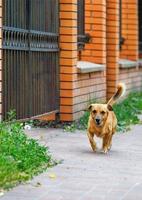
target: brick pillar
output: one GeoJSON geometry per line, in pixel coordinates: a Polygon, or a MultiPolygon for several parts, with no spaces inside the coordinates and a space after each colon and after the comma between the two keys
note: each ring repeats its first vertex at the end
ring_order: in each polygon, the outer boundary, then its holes
{"type": "Polygon", "coordinates": [[[91,37],[91,39],[89,43],[85,45],[85,50],[81,52],[81,60],[102,64],[106,64],[106,1],[104,0],[89,0],[85,1],[85,33],[89,33],[89,34],[91,37]]]}
{"type": "Polygon", "coordinates": [[[60,0],[60,120],[65,121],[72,121],[73,119],[73,95],[74,97],[73,90],[74,80],[75,78],[74,73],[76,73],[77,55],[77,0],[60,0]]]}
{"type": "Polygon", "coordinates": [[[138,1],[136,0],[127,1],[129,0],[123,0],[122,3],[122,38],[123,36],[125,40],[123,45],[122,46],[121,55],[120,53],[121,58],[129,59],[134,61],[138,59],[138,23],[138,1]]]}
{"type": "Polygon", "coordinates": [[[0,120],[1,122],[2,114],[2,0],[0,0],[0,120]]]}
{"type": "Polygon", "coordinates": [[[106,41],[107,49],[107,99],[109,99],[113,94],[116,88],[118,78],[119,68],[118,62],[119,56],[119,0],[108,0],[106,1],[107,11],[107,18],[106,22],[107,30],[107,37],[106,41]]]}

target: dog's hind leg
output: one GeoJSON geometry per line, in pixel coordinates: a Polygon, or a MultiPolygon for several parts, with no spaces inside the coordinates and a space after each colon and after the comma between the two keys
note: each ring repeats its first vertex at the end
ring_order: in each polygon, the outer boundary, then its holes
{"type": "Polygon", "coordinates": [[[93,151],[95,152],[96,150],[96,144],[93,138],[94,136],[94,134],[92,134],[89,132],[87,132],[87,133],[89,140],[90,143],[93,151]]]}

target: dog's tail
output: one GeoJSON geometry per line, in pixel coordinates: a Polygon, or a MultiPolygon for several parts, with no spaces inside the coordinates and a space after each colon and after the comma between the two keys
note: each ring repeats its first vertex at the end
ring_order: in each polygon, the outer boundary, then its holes
{"type": "Polygon", "coordinates": [[[117,87],[117,91],[116,92],[111,98],[108,102],[107,105],[113,106],[114,103],[121,97],[125,94],[126,88],[126,87],[124,83],[119,83],[117,87]]]}

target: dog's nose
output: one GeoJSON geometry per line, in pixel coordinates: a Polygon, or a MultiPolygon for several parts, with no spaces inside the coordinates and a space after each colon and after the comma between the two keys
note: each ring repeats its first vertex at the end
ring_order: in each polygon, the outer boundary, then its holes
{"type": "Polygon", "coordinates": [[[98,118],[95,119],[97,124],[101,123],[100,122],[100,119],[98,118]]]}

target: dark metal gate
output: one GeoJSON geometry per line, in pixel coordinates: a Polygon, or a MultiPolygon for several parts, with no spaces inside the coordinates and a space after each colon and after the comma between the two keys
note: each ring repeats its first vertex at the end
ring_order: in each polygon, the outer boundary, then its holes
{"type": "Polygon", "coordinates": [[[58,110],[59,106],[59,91],[58,84],[59,80],[58,63],[58,24],[58,0],[3,0],[3,73],[3,115],[6,119],[6,113],[12,109],[16,109],[17,119],[24,119],[58,110]]]}

